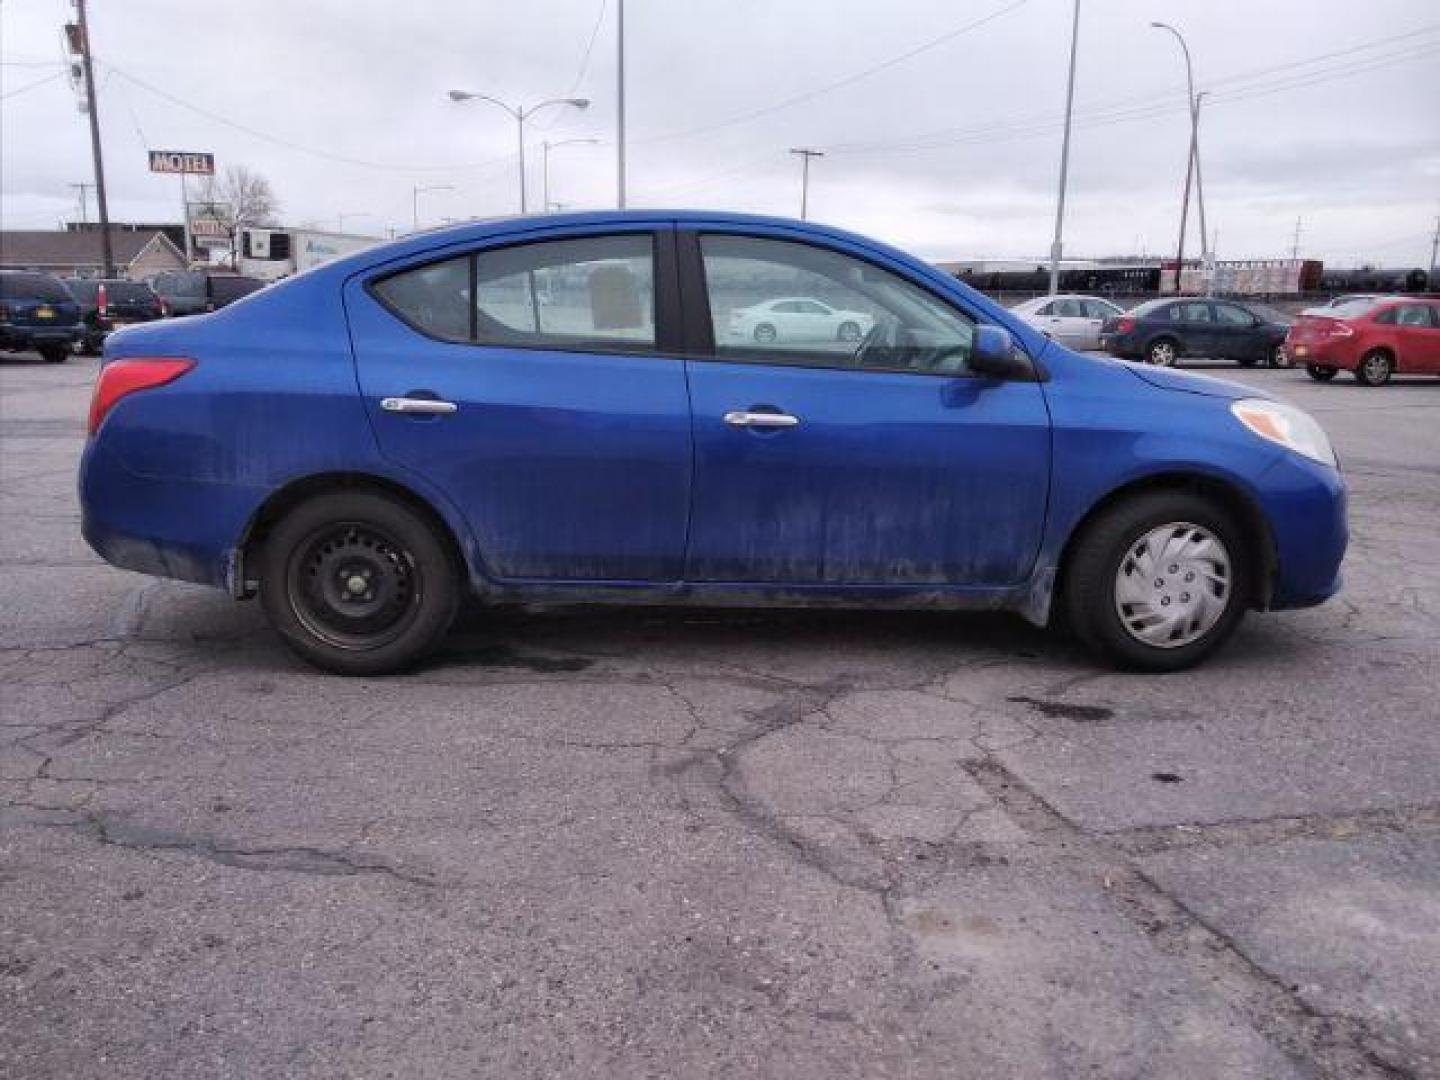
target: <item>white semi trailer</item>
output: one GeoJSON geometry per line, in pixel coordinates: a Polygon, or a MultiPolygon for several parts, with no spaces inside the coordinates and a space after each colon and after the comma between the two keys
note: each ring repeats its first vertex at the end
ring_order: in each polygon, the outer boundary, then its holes
{"type": "Polygon", "coordinates": [[[240,229],[238,269],[240,273],[273,281],[295,274],[378,243],[378,238],[349,234],[294,228],[272,227],[249,227],[240,229]]]}

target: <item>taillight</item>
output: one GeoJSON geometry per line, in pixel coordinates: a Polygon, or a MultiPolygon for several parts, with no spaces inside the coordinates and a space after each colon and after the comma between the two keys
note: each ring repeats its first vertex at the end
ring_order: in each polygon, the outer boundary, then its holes
{"type": "Polygon", "coordinates": [[[1117,320],[1115,327],[1116,332],[1123,333],[1127,333],[1133,330],[1135,326],[1135,320],[1130,317],[1122,317],[1117,320]]]}
{"type": "Polygon", "coordinates": [[[102,367],[96,382],[90,407],[87,428],[89,434],[94,436],[108,413],[118,401],[129,394],[165,385],[179,378],[195,366],[194,360],[179,358],[133,358],[114,361],[102,367]]]}
{"type": "Polygon", "coordinates": [[[107,291],[105,285],[102,283],[97,286],[97,310],[99,318],[106,318],[108,307],[107,291]]]}
{"type": "Polygon", "coordinates": [[[169,314],[168,303],[161,297],[157,299],[158,310],[161,317],[167,317],[169,314]]]}

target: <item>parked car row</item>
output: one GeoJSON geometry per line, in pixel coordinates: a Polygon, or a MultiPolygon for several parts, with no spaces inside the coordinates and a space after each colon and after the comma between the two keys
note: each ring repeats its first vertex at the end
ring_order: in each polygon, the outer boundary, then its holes
{"type": "Polygon", "coordinates": [[[197,271],[165,272],[146,283],[116,278],[58,278],[49,274],[27,271],[0,271],[0,351],[38,351],[46,362],[61,363],[73,351],[98,355],[107,336],[117,328],[167,317],[213,311],[265,286],[263,281],[242,275],[197,271]]]}
{"type": "Polygon", "coordinates": [[[1148,301],[1127,312],[1109,300],[1093,296],[1065,295],[1032,299],[1012,308],[1015,314],[1051,338],[1071,348],[1104,351],[1119,358],[1141,360],[1159,366],[1173,366],[1180,358],[1199,356],[1230,360],[1247,367],[1262,363],[1283,368],[1291,363],[1282,346],[1289,328],[1289,317],[1259,304],[1191,297],[1148,301]]]}
{"type": "Polygon", "coordinates": [[[1396,374],[1440,374],[1440,299],[1362,293],[1341,295],[1294,318],[1257,303],[1197,297],[1151,300],[1127,311],[1100,297],[1069,295],[1039,297],[1014,306],[1012,312],[1045,335],[1072,349],[1105,351],[1114,357],[1171,367],[1184,357],[1205,357],[1232,361],[1244,366],[1288,367],[1301,362],[1312,379],[1329,382],[1339,371],[1350,371],[1362,385],[1379,386],[1396,374]]]}

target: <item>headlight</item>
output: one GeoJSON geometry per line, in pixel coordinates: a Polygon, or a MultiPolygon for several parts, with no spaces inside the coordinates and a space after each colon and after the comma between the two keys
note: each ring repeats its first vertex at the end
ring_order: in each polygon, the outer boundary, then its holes
{"type": "Polygon", "coordinates": [[[1310,415],[1293,406],[1279,402],[1260,399],[1242,399],[1231,404],[1231,412],[1245,427],[1258,436],[1325,465],[1337,467],[1337,459],[1326,433],[1310,415]]]}

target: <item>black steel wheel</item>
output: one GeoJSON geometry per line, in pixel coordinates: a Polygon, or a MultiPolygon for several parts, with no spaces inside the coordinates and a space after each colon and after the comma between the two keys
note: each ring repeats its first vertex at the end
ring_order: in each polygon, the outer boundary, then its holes
{"type": "Polygon", "coordinates": [[[443,538],[426,518],[399,500],[378,492],[356,489],[322,496],[301,504],[285,517],[265,540],[261,560],[261,597],[271,622],[296,652],[313,663],[340,674],[373,675],[396,673],[409,667],[431,650],[449,628],[459,602],[460,574],[443,538]]]}

